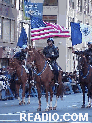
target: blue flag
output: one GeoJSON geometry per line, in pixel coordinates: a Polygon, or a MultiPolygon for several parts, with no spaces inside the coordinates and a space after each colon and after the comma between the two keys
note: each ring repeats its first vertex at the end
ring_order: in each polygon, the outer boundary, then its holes
{"type": "Polygon", "coordinates": [[[29,14],[31,11],[31,15],[38,18],[42,19],[43,11],[43,3],[32,3],[31,0],[24,0],[24,9],[25,17],[30,18],[30,14],[29,14]]]}
{"type": "Polygon", "coordinates": [[[25,31],[24,26],[21,31],[20,37],[19,37],[17,45],[17,47],[18,45],[21,49],[23,45],[27,45],[27,35],[25,31]]]}
{"type": "Polygon", "coordinates": [[[80,23],[77,23],[71,22],[71,34],[72,46],[82,43],[82,34],[80,28],[80,23]]]}

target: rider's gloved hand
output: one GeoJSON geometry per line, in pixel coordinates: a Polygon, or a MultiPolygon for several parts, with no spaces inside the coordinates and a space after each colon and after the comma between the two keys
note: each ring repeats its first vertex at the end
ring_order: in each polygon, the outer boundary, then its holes
{"type": "Polygon", "coordinates": [[[46,59],[49,61],[51,61],[51,59],[49,58],[46,59]]]}

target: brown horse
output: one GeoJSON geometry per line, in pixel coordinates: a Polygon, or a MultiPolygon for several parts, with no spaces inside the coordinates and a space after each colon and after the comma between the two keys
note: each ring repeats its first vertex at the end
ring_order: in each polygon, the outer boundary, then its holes
{"type": "Polygon", "coordinates": [[[92,68],[88,63],[86,57],[83,55],[81,55],[79,59],[78,67],[79,69],[79,79],[80,83],[83,93],[83,103],[82,108],[85,108],[85,85],[88,89],[88,101],[89,103],[87,107],[91,107],[92,93],[92,68]],[[89,102],[89,98],[90,96],[90,100],[89,102]]]}
{"type": "MultiPolygon", "coordinates": [[[[28,52],[27,63],[28,64],[33,64],[33,60],[34,61],[34,65],[36,66],[37,71],[35,71],[35,75],[36,85],[38,93],[39,106],[37,110],[40,111],[41,111],[41,85],[43,85],[45,87],[46,91],[46,100],[47,104],[46,111],[51,110],[52,110],[52,102],[53,93],[52,88],[54,85],[54,75],[49,66],[49,65],[46,60],[42,53],[38,52],[35,48],[31,48],[31,46],[28,52]],[[48,103],[48,91],[50,91],[50,106],[48,103]]],[[[56,110],[57,104],[57,100],[60,95],[61,99],[63,96],[63,89],[62,78],[61,73],[62,75],[62,71],[59,71],[59,75],[58,80],[59,86],[57,87],[56,102],[54,107],[53,108],[55,110],[56,110]]]]}
{"type": "Polygon", "coordinates": [[[25,104],[25,88],[27,81],[28,79],[29,81],[28,80],[29,84],[28,82],[29,85],[29,92],[28,105],[30,103],[30,99],[31,87],[32,85],[30,83],[30,78],[29,80],[30,77],[26,72],[24,67],[22,66],[20,61],[15,58],[11,58],[10,60],[9,58],[9,69],[10,75],[12,71],[12,75],[14,72],[16,76],[16,82],[15,80],[16,84],[16,90],[18,95],[19,105],[24,104],[25,104]],[[19,93],[20,85],[22,85],[22,101],[20,100],[19,93]]]}

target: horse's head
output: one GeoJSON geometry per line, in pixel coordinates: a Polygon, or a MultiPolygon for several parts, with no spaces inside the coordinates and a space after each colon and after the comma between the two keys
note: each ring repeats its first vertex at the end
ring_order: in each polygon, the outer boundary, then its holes
{"type": "Polygon", "coordinates": [[[86,67],[85,64],[86,66],[87,61],[85,55],[81,54],[83,55],[80,55],[78,62],[78,69],[80,70],[86,67]]]}
{"type": "Polygon", "coordinates": [[[13,68],[16,68],[19,64],[20,66],[21,61],[20,61],[13,57],[14,58],[10,58],[9,61],[9,66],[13,68]]]}
{"type": "Polygon", "coordinates": [[[9,58],[9,67],[14,67],[14,59],[13,58],[9,58]]]}
{"type": "Polygon", "coordinates": [[[15,65],[14,58],[9,58],[9,69],[8,70],[11,75],[15,72],[15,65]]]}
{"type": "Polygon", "coordinates": [[[30,46],[27,57],[27,64],[31,64],[36,60],[36,56],[35,51],[36,53],[35,48],[31,48],[30,46]]]}

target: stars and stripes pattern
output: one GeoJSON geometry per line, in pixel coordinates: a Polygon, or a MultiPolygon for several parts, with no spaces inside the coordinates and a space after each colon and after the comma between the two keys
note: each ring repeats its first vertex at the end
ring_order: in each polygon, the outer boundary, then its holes
{"type": "Polygon", "coordinates": [[[41,19],[31,16],[31,39],[32,41],[35,40],[43,39],[51,37],[66,37],[64,38],[69,37],[70,37],[70,35],[69,30],[57,24],[56,24],[45,22],[41,19]]]}

